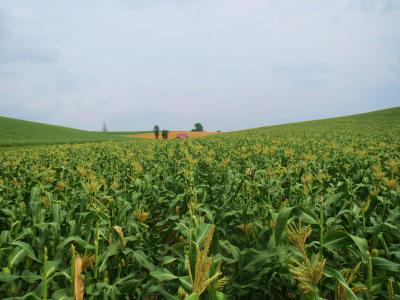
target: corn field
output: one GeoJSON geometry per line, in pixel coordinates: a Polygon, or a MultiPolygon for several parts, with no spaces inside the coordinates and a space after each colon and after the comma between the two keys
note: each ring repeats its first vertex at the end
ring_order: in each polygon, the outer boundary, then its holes
{"type": "Polygon", "coordinates": [[[274,127],[181,141],[148,141],[136,140],[13,150],[0,153],[0,299],[292,299],[400,299],[400,172],[400,127],[398,122],[352,122],[274,127]]]}

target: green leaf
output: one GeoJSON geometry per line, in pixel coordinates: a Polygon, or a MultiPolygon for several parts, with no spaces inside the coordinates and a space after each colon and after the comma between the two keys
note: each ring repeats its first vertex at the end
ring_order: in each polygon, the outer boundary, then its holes
{"type": "MultiPolygon", "coordinates": [[[[33,292],[29,292],[29,293],[24,294],[24,296],[20,297],[16,297],[4,298],[1,300],[26,300],[24,299],[31,300],[42,300],[42,298],[38,296],[33,292]]],[[[41,288],[40,285],[39,287],[41,288]]]]}
{"type": "Polygon", "coordinates": [[[58,289],[60,290],[56,290],[52,295],[52,298],[54,298],[54,300],[73,300],[74,298],[68,295],[67,289],[58,289]]]}
{"type": "Polygon", "coordinates": [[[94,246],[90,244],[81,238],[77,236],[73,236],[66,238],[64,241],[57,246],[56,251],[55,257],[58,259],[60,259],[64,250],[68,248],[67,245],[72,242],[77,244],[81,246],[83,248],[89,250],[93,250],[94,248],[94,246]]]}
{"type": "Polygon", "coordinates": [[[272,261],[277,261],[277,252],[273,249],[267,249],[269,250],[260,251],[244,268],[244,270],[246,270],[250,272],[256,272],[257,269],[261,268],[272,261]]]}
{"type": "Polygon", "coordinates": [[[164,268],[161,268],[155,271],[151,272],[150,271],[150,275],[158,280],[162,282],[163,281],[168,281],[173,280],[177,278],[179,278],[178,277],[171,273],[168,269],[164,268]]]}
{"type": "Polygon", "coordinates": [[[361,254],[363,258],[365,258],[367,257],[369,252],[368,249],[368,243],[366,239],[364,238],[359,237],[349,234],[348,235],[353,241],[360,251],[361,254]]]}
{"type": "Polygon", "coordinates": [[[197,299],[197,294],[196,293],[192,293],[186,297],[185,300],[197,300],[198,298],[197,299]]]}
{"type": "Polygon", "coordinates": [[[119,291],[122,293],[129,293],[134,290],[135,290],[136,287],[140,286],[140,280],[134,278],[136,277],[132,274],[129,275],[115,282],[114,285],[119,286],[119,291]]]}
{"type": "Polygon", "coordinates": [[[226,300],[227,298],[225,294],[219,291],[216,291],[216,299],[219,300],[226,300]]]}
{"type": "Polygon", "coordinates": [[[349,300],[358,300],[358,298],[354,293],[350,287],[348,286],[347,282],[344,278],[340,272],[332,268],[328,267],[326,267],[324,271],[324,275],[327,277],[333,278],[337,280],[341,285],[344,289],[347,296],[349,300]]]}
{"type": "Polygon", "coordinates": [[[26,270],[21,274],[21,278],[25,281],[31,283],[33,283],[42,279],[43,278],[39,275],[31,272],[27,270],[26,270]]]}
{"type": "Polygon", "coordinates": [[[9,282],[14,280],[18,278],[19,278],[19,276],[10,274],[5,274],[7,273],[0,272],[0,282],[9,282]]]}
{"type": "Polygon", "coordinates": [[[149,261],[144,253],[145,252],[138,250],[140,251],[133,251],[132,253],[134,256],[136,260],[139,264],[140,265],[150,271],[153,271],[155,268],[155,266],[149,261]]]}
{"type": "Polygon", "coordinates": [[[170,256],[165,256],[164,258],[163,256],[162,265],[166,265],[171,263],[177,260],[177,258],[170,256]]]}
{"type": "Polygon", "coordinates": [[[193,289],[191,281],[190,282],[190,277],[188,276],[182,276],[178,278],[180,279],[179,280],[183,288],[187,291],[192,291],[193,289]]]}
{"type": "Polygon", "coordinates": [[[324,247],[330,250],[335,250],[343,248],[352,245],[353,241],[349,238],[348,234],[341,232],[330,232],[325,238],[323,244],[324,247]]]}
{"type": "Polygon", "coordinates": [[[49,261],[45,264],[44,269],[44,276],[47,278],[49,278],[56,270],[58,263],[57,261],[49,261]]]}
{"type": "Polygon", "coordinates": [[[336,203],[338,203],[344,195],[343,191],[342,193],[337,194],[328,198],[324,203],[324,205],[328,205],[332,204],[336,205],[336,203]]]}
{"type": "Polygon", "coordinates": [[[240,249],[236,246],[235,246],[228,241],[229,240],[223,240],[225,241],[220,241],[220,246],[226,251],[230,254],[232,255],[232,256],[235,260],[239,260],[240,258],[240,249]]]}
{"type": "Polygon", "coordinates": [[[304,223],[309,224],[317,225],[319,224],[319,220],[314,216],[312,212],[306,210],[301,208],[297,208],[295,212],[297,217],[299,217],[304,223]]]}
{"type": "Polygon", "coordinates": [[[36,256],[31,246],[28,244],[24,242],[20,241],[15,241],[10,244],[17,246],[18,246],[23,249],[24,249],[26,255],[33,260],[40,262],[39,261],[36,256]]]}
{"type": "MultiPolygon", "coordinates": [[[[101,261],[99,269],[99,272],[101,272],[106,268],[109,257],[119,254],[120,248],[120,244],[118,243],[114,243],[110,245],[107,250],[104,254],[102,254],[100,261],[101,261]]],[[[133,254],[134,251],[130,249],[129,249],[133,254]]]]}
{"type": "Polygon", "coordinates": [[[151,286],[148,291],[150,293],[159,293],[164,299],[169,300],[178,300],[179,298],[169,293],[164,289],[160,286],[151,286]]]}
{"type": "Polygon", "coordinates": [[[25,249],[19,246],[17,246],[13,251],[9,258],[8,265],[10,267],[16,265],[23,260],[26,255],[26,253],[25,249]]]}
{"type": "Polygon", "coordinates": [[[279,212],[277,216],[276,226],[275,233],[275,242],[277,243],[280,241],[282,234],[284,231],[286,227],[288,221],[291,216],[292,212],[295,207],[282,207],[279,211],[279,212]]]}
{"type": "Polygon", "coordinates": [[[197,230],[196,237],[196,244],[200,246],[206,237],[208,233],[212,226],[212,224],[208,224],[202,223],[197,230]]]}
{"type": "Polygon", "coordinates": [[[390,261],[384,258],[378,257],[371,257],[374,271],[375,270],[384,271],[389,271],[393,272],[400,273],[400,264],[390,261]]]}

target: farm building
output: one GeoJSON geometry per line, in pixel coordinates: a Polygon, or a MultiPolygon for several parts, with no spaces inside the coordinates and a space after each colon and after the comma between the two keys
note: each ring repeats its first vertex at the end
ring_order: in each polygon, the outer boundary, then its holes
{"type": "Polygon", "coordinates": [[[188,135],[185,133],[181,133],[177,134],[176,138],[180,139],[184,139],[188,138],[188,135]]]}

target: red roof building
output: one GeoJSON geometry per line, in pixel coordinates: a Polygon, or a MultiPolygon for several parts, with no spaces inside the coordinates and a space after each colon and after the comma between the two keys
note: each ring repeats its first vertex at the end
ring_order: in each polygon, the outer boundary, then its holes
{"type": "Polygon", "coordinates": [[[183,139],[188,138],[188,135],[185,133],[180,133],[178,134],[177,134],[176,138],[183,139]]]}

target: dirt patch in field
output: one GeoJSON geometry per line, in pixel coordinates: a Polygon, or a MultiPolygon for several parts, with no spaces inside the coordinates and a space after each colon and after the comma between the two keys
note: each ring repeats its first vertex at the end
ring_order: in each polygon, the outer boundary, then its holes
{"type": "MultiPolygon", "coordinates": [[[[205,132],[177,131],[171,131],[170,133],[169,131],[168,139],[173,139],[177,137],[178,135],[185,134],[190,138],[202,137],[211,135],[220,134],[223,132],[205,132]]],[[[128,135],[128,137],[138,138],[151,139],[155,139],[155,137],[154,133],[141,133],[143,134],[138,134],[128,135]]],[[[159,137],[160,141],[162,139],[161,132],[159,137]]]]}

